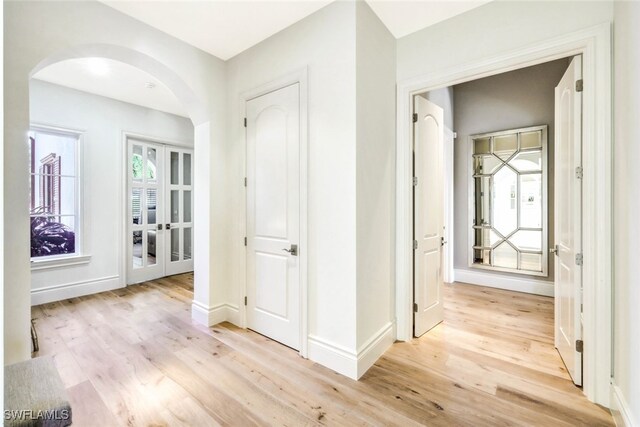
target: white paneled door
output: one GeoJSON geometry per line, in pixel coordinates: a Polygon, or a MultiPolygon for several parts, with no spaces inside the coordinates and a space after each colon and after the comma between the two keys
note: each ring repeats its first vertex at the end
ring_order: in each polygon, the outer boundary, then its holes
{"type": "Polygon", "coordinates": [[[300,349],[300,273],[299,251],[307,248],[298,248],[300,231],[300,124],[299,85],[297,83],[250,100],[246,102],[247,166],[247,327],[295,349],[300,349]]]}
{"type": "Polygon", "coordinates": [[[443,321],[443,245],[444,241],[443,146],[444,140],[443,109],[420,96],[416,96],[414,107],[416,118],[414,125],[414,296],[414,336],[420,336],[443,321]]]}
{"type": "Polygon", "coordinates": [[[581,215],[581,189],[582,91],[577,89],[582,85],[582,71],[581,56],[575,56],[555,90],[555,246],[551,251],[555,253],[555,344],[575,384],[582,385],[582,314],[581,310],[582,302],[581,215]]]}
{"type": "Polygon", "coordinates": [[[128,139],[128,173],[127,258],[127,284],[137,283],[193,270],[192,251],[192,208],[193,204],[192,177],[192,150],[173,147],[135,139],[128,139]]]}

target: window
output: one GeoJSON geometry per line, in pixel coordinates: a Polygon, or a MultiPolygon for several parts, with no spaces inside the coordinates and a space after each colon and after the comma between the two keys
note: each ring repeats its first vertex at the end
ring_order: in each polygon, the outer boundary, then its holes
{"type": "Polygon", "coordinates": [[[473,202],[471,266],[524,274],[547,276],[547,172],[546,168],[547,126],[531,127],[471,136],[472,152],[473,202]]]}
{"type": "Polygon", "coordinates": [[[30,217],[31,239],[31,256],[33,260],[40,260],[46,257],[65,257],[79,254],[79,230],[78,171],[78,153],[79,137],[77,133],[54,130],[37,129],[29,132],[30,154],[30,217]]]}

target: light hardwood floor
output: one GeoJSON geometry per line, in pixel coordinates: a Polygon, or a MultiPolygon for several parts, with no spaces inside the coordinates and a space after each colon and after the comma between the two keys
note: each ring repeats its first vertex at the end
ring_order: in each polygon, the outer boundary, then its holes
{"type": "Polygon", "coordinates": [[[608,411],[589,402],[571,382],[553,346],[553,299],[461,284],[446,286],[445,322],[412,343],[395,343],[359,382],[353,381],[300,357],[294,351],[253,332],[225,323],[208,329],[191,323],[192,275],[180,275],[119,290],[33,307],[40,340],[40,355],[52,355],[70,395],[75,426],[110,426],[317,425],[373,425],[490,426],[523,425],[553,426],[570,425],[613,425],[608,411]]]}

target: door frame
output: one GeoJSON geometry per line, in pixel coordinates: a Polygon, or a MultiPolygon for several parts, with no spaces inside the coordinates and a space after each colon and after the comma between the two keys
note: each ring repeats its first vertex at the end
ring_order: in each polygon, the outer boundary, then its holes
{"type": "MultiPolygon", "coordinates": [[[[298,246],[299,252],[300,320],[300,348],[299,353],[304,359],[308,357],[308,242],[308,226],[307,222],[308,212],[308,94],[308,69],[305,67],[240,94],[241,117],[246,117],[246,103],[250,100],[294,84],[299,83],[299,101],[300,121],[299,125],[300,139],[299,164],[300,168],[300,215],[299,219],[300,233],[298,246]]],[[[244,299],[247,293],[247,246],[240,246],[242,252],[237,259],[242,259],[238,276],[240,280],[240,298],[244,299]]],[[[237,237],[239,242],[247,236],[248,207],[246,201],[246,188],[242,181],[243,196],[241,201],[244,218],[241,227],[241,236],[237,237]]],[[[247,308],[242,300],[238,302],[241,328],[247,328],[247,308]]],[[[243,177],[247,177],[247,136],[245,127],[244,132],[243,159],[243,177]]]]}
{"type": "MultiPolygon", "coordinates": [[[[121,182],[119,199],[121,204],[119,226],[119,233],[121,237],[121,241],[119,247],[120,253],[118,257],[119,261],[119,275],[121,279],[121,287],[128,287],[128,271],[127,264],[130,260],[128,250],[128,229],[129,225],[128,220],[128,170],[128,149],[129,139],[136,139],[145,142],[173,146],[180,148],[188,148],[194,150],[194,159],[195,155],[194,144],[184,141],[158,137],[129,131],[122,131],[120,148],[121,152],[120,172],[121,182]]],[[[192,198],[195,197],[196,188],[194,184],[192,198]]],[[[192,231],[195,236],[195,226],[192,231]]],[[[192,158],[192,166],[194,161],[192,158]]]]}
{"type": "Polygon", "coordinates": [[[524,47],[486,59],[471,62],[399,82],[397,92],[396,192],[396,338],[401,341],[412,340],[412,295],[413,289],[412,266],[412,172],[411,163],[413,96],[425,92],[578,54],[583,55],[583,78],[586,83],[583,94],[583,222],[582,226],[584,263],[583,268],[583,304],[584,374],[583,391],[589,400],[608,407],[610,394],[612,336],[612,209],[611,204],[612,186],[611,23],[596,26],[524,47]]]}

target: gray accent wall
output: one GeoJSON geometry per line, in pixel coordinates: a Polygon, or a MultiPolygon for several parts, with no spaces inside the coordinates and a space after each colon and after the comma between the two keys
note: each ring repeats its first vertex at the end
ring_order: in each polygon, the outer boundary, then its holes
{"type": "MultiPolygon", "coordinates": [[[[468,217],[469,203],[469,195],[468,180],[470,179],[469,158],[472,154],[469,148],[469,135],[539,125],[548,125],[548,215],[549,248],[553,245],[554,222],[553,183],[554,161],[553,157],[554,137],[554,90],[564,73],[569,63],[569,58],[554,61],[457,85],[453,87],[454,99],[453,120],[457,134],[454,147],[454,227],[455,231],[454,260],[454,268],[468,270],[468,249],[470,245],[468,233],[470,222],[468,217]]],[[[553,281],[553,258],[549,256],[549,277],[529,276],[519,274],[499,273],[521,278],[529,277],[541,280],[553,281]]],[[[472,269],[475,273],[484,274],[484,270],[472,269]]]]}

